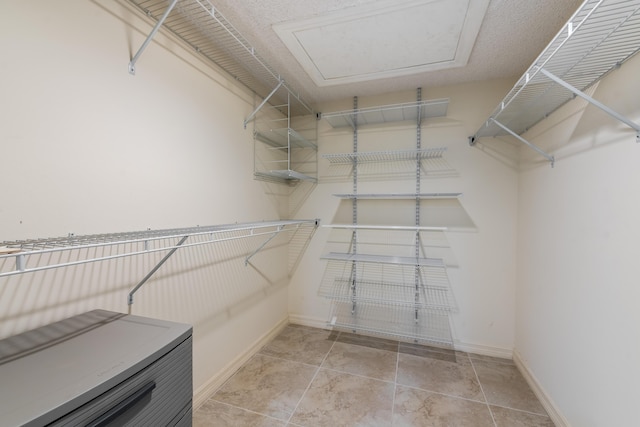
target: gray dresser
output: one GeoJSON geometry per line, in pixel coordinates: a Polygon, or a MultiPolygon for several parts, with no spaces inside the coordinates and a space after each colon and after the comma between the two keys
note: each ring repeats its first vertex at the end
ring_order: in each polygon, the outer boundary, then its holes
{"type": "Polygon", "coordinates": [[[0,341],[0,426],[190,426],[192,417],[192,328],[188,325],[101,310],[95,310],[11,337],[0,341]]]}

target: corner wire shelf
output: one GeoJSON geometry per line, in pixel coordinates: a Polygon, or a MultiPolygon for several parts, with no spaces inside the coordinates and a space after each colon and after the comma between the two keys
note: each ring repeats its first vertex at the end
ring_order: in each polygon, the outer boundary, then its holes
{"type": "Polygon", "coordinates": [[[114,259],[158,252],[169,252],[131,292],[128,299],[129,306],[133,301],[133,295],[170,256],[178,249],[252,237],[266,236],[266,240],[245,258],[245,266],[249,263],[250,259],[266,246],[266,244],[282,232],[296,232],[303,227],[318,228],[319,219],[310,220],[281,220],[171,229],[88,235],[18,241],[0,243],[0,278],[15,275],[114,259]],[[114,254],[110,250],[108,255],[97,255],[97,248],[114,248],[118,252],[114,254]],[[62,254],[76,253],[79,259],[62,261],[62,254]],[[10,257],[15,259],[15,268],[11,269],[10,257]],[[46,254],[58,254],[58,257],[41,257],[46,254]]]}
{"type": "Polygon", "coordinates": [[[613,70],[619,67],[640,50],[640,2],[636,0],[586,0],[518,81],[481,128],[469,140],[470,145],[475,145],[477,138],[511,135],[550,161],[553,167],[555,158],[520,135],[575,97],[579,96],[636,131],[636,138],[640,143],[640,125],[631,121],[583,92],[613,70]]]}
{"type": "Polygon", "coordinates": [[[359,229],[378,230],[382,230],[417,231],[446,231],[449,229],[446,227],[432,226],[410,226],[388,225],[378,225],[356,224],[327,224],[322,226],[325,228],[348,229],[356,230],[359,229]]]}
{"type": "Polygon", "coordinates": [[[280,129],[271,129],[267,132],[261,131],[263,132],[256,131],[254,134],[255,138],[275,148],[288,149],[288,143],[292,146],[303,148],[310,148],[317,149],[317,145],[304,137],[293,129],[289,128],[282,128],[280,129]]]}
{"type": "Polygon", "coordinates": [[[330,113],[322,114],[322,118],[326,120],[335,128],[346,127],[354,128],[364,125],[406,121],[415,121],[421,119],[441,117],[446,115],[449,101],[448,99],[437,99],[433,100],[429,100],[365,108],[354,110],[346,110],[330,113]]]}
{"type": "Polygon", "coordinates": [[[282,101],[287,99],[276,92],[282,88],[297,101],[296,107],[313,115],[313,110],[302,98],[299,93],[292,89],[276,71],[261,57],[257,51],[231,23],[207,0],[136,0],[129,0],[137,7],[157,23],[129,64],[129,72],[134,75],[137,61],[160,27],[165,28],[188,45],[197,53],[225,71],[236,80],[265,100],[245,121],[245,127],[261,107],[272,98],[282,101]]]}

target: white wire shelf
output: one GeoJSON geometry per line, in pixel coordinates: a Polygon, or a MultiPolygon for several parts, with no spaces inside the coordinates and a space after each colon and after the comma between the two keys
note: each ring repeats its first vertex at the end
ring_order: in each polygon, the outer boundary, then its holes
{"type": "Polygon", "coordinates": [[[511,134],[507,129],[518,135],[522,134],[574,97],[576,93],[548,77],[549,73],[580,91],[584,91],[638,52],[640,48],[640,2],[636,0],[586,0],[524,74],[494,111],[490,117],[471,139],[472,144],[477,137],[492,137],[511,134]]]}
{"type": "Polygon", "coordinates": [[[383,305],[401,306],[449,312],[454,311],[448,289],[441,287],[420,285],[417,291],[415,287],[406,283],[393,283],[377,281],[356,280],[355,285],[355,295],[352,286],[354,282],[348,278],[336,278],[332,286],[320,286],[319,295],[329,299],[345,302],[352,302],[383,305]]]}
{"type": "Polygon", "coordinates": [[[370,335],[379,335],[409,342],[423,342],[453,348],[453,341],[448,314],[427,310],[415,310],[411,308],[399,306],[394,307],[373,305],[361,303],[341,302],[334,302],[328,325],[334,329],[370,335]]]}
{"type": "Polygon", "coordinates": [[[325,228],[348,229],[358,230],[356,229],[379,230],[387,230],[410,231],[447,231],[449,227],[427,226],[411,226],[389,225],[378,225],[356,224],[327,224],[322,226],[325,228]]]}
{"type": "MultiPolygon", "coordinates": [[[[258,52],[230,22],[221,14],[209,0],[179,0],[171,10],[169,0],[130,0],[133,4],[168,30],[192,48],[197,54],[201,55],[228,73],[236,80],[263,98],[268,98],[274,88],[282,86],[298,103],[293,107],[308,114],[314,112],[297,92],[291,88],[277,72],[262,58],[258,52]],[[169,10],[169,13],[163,23],[161,17],[169,10]]],[[[288,96],[277,93],[273,96],[280,104],[286,100],[288,96]]],[[[129,66],[135,70],[135,61],[140,51],[129,66]]]]}
{"type": "Polygon", "coordinates": [[[354,110],[346,110],[322,114],[322,118],[326,120],[335,128],[344,127],[350,127],[355,128],[357,120],[357,126],[385,123],[407,121],[411,120],[416,121],[419,117],[423,119],[446,116],[449,100],[447,99],[436,99],[417,102],[413,102],[372,107],[354,110]]]}
{"type": "Polygon", "coordinates": [[[256,139],[273,147],[286,149],[290,149],[292,147],[317,149],[316,144],[304,137],[293,129],[289,128],[282,128],[280,129],[270,129],[269,131],[255,132],[254,135],[256,139]]]}
{"type": "Polygon", "coordinates": [[[412,161],[428,159],[441,159],[445,150],[446,152],[446,147],[424,149],[379,151],[350,153],[325,154],[321,156],[326,159],[332,164],[348,164],[356,162],[361,163],[381,162],[400,161],[412,161]]]}
{"type": "Polygon", "coordinates": [[[333,194],[333,196],[345,199],[395,199],[408,200],[423,199],[446,199],[457,198],[463,194],[461,193],[422,193],[418,194],[412,193],[383,193],[375,194],[372,193],[368,194],[333,194]]]}
{"type": "MultiPolygon", "coordinates": [[[[0,243],[0,277],[39,271],[156,252],[176,251],[176,249],[209,244],[224,241],[261,236],[269,237],[284,232],[296,231],[303,227],[317,228],[319,220],[281,220],[171,229],[75,236],[6,242],[0,243]],[[42,256],[47,254],[60,254],[57,256],[42,256]],[[10,258],[15,258],[15,263],[8,262],[10,258]]],[[[260,246],[255,252],[248,256],[247,260],[260,250],[260,246]]]]}
{"type": "Polygon", "coordinates": [[[361,254],[345,253],[331,252],[322,256],[321,259],[343,261],[364,262],[373,263],[388,264],[405,265],[425,267],[437,267],[444,268],[445,266],[443,260],[434,258],[390,256],[386,255],[377,255],[361,254]]]}
{"type": "Polygon", "coordinates": [[[304,181],[317,182],[317,178],[289,169],[283,170],[257,171],[253,174],[258,178],[273,179],[285,181],[304,181]]]}

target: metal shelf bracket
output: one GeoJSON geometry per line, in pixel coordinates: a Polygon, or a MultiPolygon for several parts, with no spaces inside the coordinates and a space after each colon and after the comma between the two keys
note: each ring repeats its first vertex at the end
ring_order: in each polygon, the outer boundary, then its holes
{"type": "Polygon", "coordinates": [[[493,122],[496,125],[504,130],[511,135],[547,159],[550,163],[552,168],[553,166],[554,168],[555,160],[554,156],[547,153],[543,150],[534,144],[530,142],[513,131],[501,123],[494,119],[490,117],[489,121],[493,122]]]}
{"type": "Polygon", "coordinates": [[[151,32],[147,37],[142,45],[134,56],[129,62],[128,69],[130,74],[135,75],[135,65],[142,53],[144,51],[155,35],[177,3],[177,0],[173,0],[163,15],[153,28],[151,32]]]}
{"type": "Polygon", "coordinates": [[[245,258],[245,262],[244,263],[246,267],[249,263],[250,259],[255,255],[261,250],[283,230],[283,226],[278,226],[275,232],[266,240],[259,246],[249,255],[245,258]]]}
{"type": "MultiPolygon", "coordinates": [[[[162,259],[133,289],[130,292],[127,299],[128,305],[133,305],[133,296],[138,290],[142,286],[148,281],[151,277],[177,250],[184,242],[188,239],[189,235],[184,235],[179,241],[162,259]]],[[[146,247],[148,241],[145,241],[145,245],[146,247]]],[[[145,246],[145,250],[149,250],[146,248],[145,246]]]]}
{"type": "Polygon", "coordinates": [[[632,128],[636,131],[636,142],[640,142],[640,125],[630,120],[624,116],[613,110],[609,107],[591,97],[543,68],[540,68],[540,72],[556,83],[562,86],[576,95],[584,99],[592,105],[600,109],[609,115],[621,122],[632,128]]]}
{"type": "Polygon", "coordinates": [[[271,92],[256,108],[244,121],[243,124],[245,130],[246,128],[248,123],[252,121],[255,116],[269,100],[278,90],[284,83],[284,80],[280,79],[279,83],[276,86],[271,92]]]}

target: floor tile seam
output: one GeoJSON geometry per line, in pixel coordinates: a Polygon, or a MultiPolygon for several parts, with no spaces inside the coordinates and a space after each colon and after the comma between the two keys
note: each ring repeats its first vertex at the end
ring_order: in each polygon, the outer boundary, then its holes
{"type": "Polygon", "coordinates": [[[276,359],[299,364],[306,366],[315,368],[319,368],[321,366],[308,363],[302,362],[284,357],[271,355],[262,353],[257,353],[257,355],[258,355],[274,359],[276,359]]]}
{"type": "Polygon", "coordinates": [[[544,414],[521,409],[502,405],[489,403],[491,407],[492,406],[519,412],[538,416],[550,418],[548,413],[545,412],[544,414]]]}
{"type": "Polygon", "coordinates": [[[296,404],[287,420],[287,424],[291,423],[291,420],[295,414],[300,404],[303,400],[315,379],[322,368],[322,366],[333,348],[335,344],[336,340],[334,340],[330,348],[324,356],[319,366],[316,367],[316,371],[296,404]]]}
{"type": "Polygon", "coordinates": [[[476,370],[473,360],[469,356],[470,363],[471,365],[477,381],[478,381],[479,386],[490,414],[490,415],[495,427],[497,427],[497,424],[492,410],[483,387],[476,370]]]}
{"type": "Polygon", "coordinates": [[[255,411],[250,409],[235,405],[215,399],[215,397],[210,398],[210,400],[212,400],[220,404],[233,408],[239,409],[246,412],[258,415],[277,421],[287,423],[287,421],[280,418],[274,417],[270,415],[255,411]]]}
{"type": "Polygon", "coordinates": [[[392,418],[391,416],[392,423],[392,427],[394,424],[395,417],[396,399],[397,391],[398,387],[398,383],[397,381],[398,377],[399,361],[400,357],[399,346],[398,347],[398,351],[396,354],[396,363],[394,381],[394,386],[392,402],[392,418]]]}
{"type": "MultiPolygon", "coordinates": [[[[476,403],[483,404],[487,404],[487,402],[479,400],[464,397],[446,393],[436,391],[424,388],[402,384],[403,383],[397,383],[397,386],[399,386],[410,389],[429,393],[447,397],[466,401],[476,403]]],[[[496,406],[498,405],[493,405],[496,406]]],[[[511,408],[506,408],[509,409],[511,408]]]]}
{"type": "Polygon", "coordinates": [[[341,374],[345,374],[365,379],[368,379],[386,383],[391,384],[395,384],[395,381],[389,380],[385,380],[378,378],[368,376],[351,372],[339,370],[340,369],[331,368],[320,366],[320,369],[330,371],[341,374]]]}
{"type": "Polygon", "coordinates": [[[388,353],[399,354],[397,350],[390,350],[382,348],[378,348],[354,343],[350,343],[337,340],[336,339],[336,343],[337,343],[350,346],[359,347],[365,348],[378,351],[383,351],[388,353]]]}

